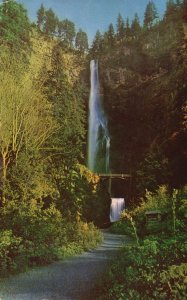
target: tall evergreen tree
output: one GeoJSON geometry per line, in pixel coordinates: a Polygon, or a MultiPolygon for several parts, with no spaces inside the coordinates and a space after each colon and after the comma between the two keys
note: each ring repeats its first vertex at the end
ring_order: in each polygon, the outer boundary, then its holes
{"type": "Polygon", "coordinates": [[[132,36],[135,37],[139,36],[139,34],[141,30],[141,28],[139,18],[137,13],[136,13],[133,20],[132,21],[131,28],[132,36]]]}
{"type": "Polygon", "coordinates": [[[176,5],[174,1],[175,0],[168,0],[166,4],[166,8],[165,15],[166,18],[174,14],[174,13],[176,9],[176,5]]]}
{"type": "Polygon", "coordinates": [[[70,82],[68,76],[64,71],[64,62],[65,58],[62,58],[63,51],[61,47],[58,45],[54,47],[52,55],[52,71],[48,79],[47,83],[48,89],[48,93],[51,101],[54,105],[54,115],[57,121],[60,125],[59,129],[56,133],[54,141],[54,145],[58,146],[59,143],[63,149],[61,149],[65,157],[73,163],[81,153],[83,142],[83,138],[85,133],[84,124],[84,111],[82,98],[81,93],[81,86],[78,87],[77,81],[73,82],[70,82]],[[69,156],[71,152],[72,157],[69,156]]]}
{"type": "Polygon", "coordinates": [[[144,16],[144,26],[149,29],[152,27],[155,21],[158,17],[158,15],[156,7],[153,1],[149,1],[146,7],[145,13],[144,16]]]}
{"type": "Polygon", "coordinates": [[[125,37],[128,39],[131,35],[131,31],[130,24],[128,16],[125,23],[125,37]]]}
{"type": "Polygon", "coordinates": [[[57,26],[57,30],[58,36],[59,38],[63,38],[64,34],[64,22],[61,20],[59,20],[57,26]]]}
{"type": "Polygon", "coordinates": [[[106,34],[107,34],[107,39],[110,46],[113,46],[115,41],[115,33],[114,28],[112,23],[111,23],[108,28],[108,30],[106,34]]]}
{"type": "Polygon", "coordinates": [[[58,45],[54,47],[52,57],[52,70],[50,74],[48,74],[48,78],[45,84],[47,87],[46,92],[53,105],[54,118],[57,121],[58,127],[55,133],[49,142],[48,146],[49,150],[52,154],[49,167],[49,174],[53,178],[54,182],[58,189],[60,196],[60,207],[68,209],[69,204],[73,205],[73,201],[78,199],[72,193],[73,186],[72,185],[73,176],[77,176],[74,171],[75,165],[83,158],[83,145],[85,138],[85,110],[83,102],[83,91],[80,82],[70,82],[67,74],[64,70],[64,62],[65,58],[62,58],[63,52],[62,48],[58,45]]]}
{"type": "Polygon", "coordinates": [[[58,24],[58,33],[59,35],[62,39],[68,46],[72,46],[76,35],[75,24],[71,21],[67,19],[64,20],[59,22],[61,23],[58,24]]]}
{"type": "Polygon", "coordinates": [[[97,31],[93,41],[91,49],[91,53],[94,55],[99,55],[101,53],[103,46],[103,39],[102,35],[98,29],[97,31]]]}
{"type": "Polygon", "coordinates": [[[123,17],[122,18],[121,14],[119,14],[117,20],[117,38],[120,42],[124,37],[125,33],[125,23],[123,17]]]}
{"type": "Polygon", "coordinates": [[[83,53],[88,50],[88,38],[86,32],[82,31],[82,29],[79,29],[79,30],[76,35],[75,44],[76,48],[81,52],[83,53]]]}
{"type": "Polygon", "coordinates": [[[50,9],[46,11],[45,15],[44,32],[47,34],[51,35],[55,34],[57,25],[58,23],[57,18],[55,14],[51,8],[50,9]]]}
{"type": "Polygon", "coordinates": [[[44,24],[45,20],[45,9],[42,3],[38,11],[37,12],[37,25],[40,31],[41,30],[42,32],[44,24]]]}

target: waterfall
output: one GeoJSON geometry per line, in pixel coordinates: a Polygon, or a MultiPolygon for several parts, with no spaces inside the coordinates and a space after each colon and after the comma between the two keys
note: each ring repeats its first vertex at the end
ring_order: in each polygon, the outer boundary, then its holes
{"type": "Polygon", "coordinates": [[[125,208],[125,203],[124,198],[113,198],[110,200],[112,200],[111,204],[110,213],[110,222],[115,222],[119,220],[120,219],[120,215],[121,213],[125,208]]]}
{"type": "Polygon", "coordinates": [[[104,111],[100,94],[99,74],[98,69],[98,61],[92,60],[90,64],[91,78],[91,86],[89,102],[89,121],[88,144],[88,167],[91,171],[101,173],[109,173],[110,169],[109,167],[110,147],[110,138],[108,129],[107,118],[104,111]]]}
{"type": "MultiPolygon", "coordinates": [[[[89,119],[88,142],[88,168],[92,171],[98,173],[110,173],[110,135],[109,135],[107,118],[103,108],[102,101],[100,93],[99,74],[98,69],[98,61],[92,60],[90,64],[91,80],[91,85],[89,101],[89,119]]],[[[110,219],[111,222],[116,222],[120,217],[121,212],[125,207],[125,203],[124,198],[111,198],[110,219]]],[[[109,179],[109,193],[111,193],[111,179],[109,179]]]]}

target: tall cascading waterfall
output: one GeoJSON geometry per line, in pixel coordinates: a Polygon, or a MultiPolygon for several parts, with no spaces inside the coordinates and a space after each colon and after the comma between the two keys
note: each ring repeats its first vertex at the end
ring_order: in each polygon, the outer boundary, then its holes
{"type": "Polygon", "coordinates": [[[88,167],[91,171],[99,173],[109,173],[110,171],[109,162],[110,164],[110,138],[108,129],[108,125],[107,118],[104,111],[100,94],[99,74],[98,69],[98,61],[92,60],[90,64],[91,76],[91,88],[89,102],[89,122],[88,145],[88,167]]]}
{"type": "MultiPolygon", "coordinates": [[[[110,173],[110,138],[107,119],[103,108],[102,101],[100,93],[99,74],[98,67],[98,61],[92,60],[90,64],[91,78],[91,87],[89,101],[89,120],[88,143],[88,168],[92,171],[98,173],[110,173]]],[[[125,206],[124,198],[112,198],[111,201],[110,217],[110,221],[113,222],[119,220],[121,213],[125,206]]],[[[111,182],[109,179],[109,190],[111,193],[111,182]]]]}

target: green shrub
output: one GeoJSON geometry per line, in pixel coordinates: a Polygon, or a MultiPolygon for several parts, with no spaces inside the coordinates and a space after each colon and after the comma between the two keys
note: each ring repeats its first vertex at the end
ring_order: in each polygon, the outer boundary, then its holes
{"type": "Polygon", "coordinates": [[[69,243],[75,245],[76,245],[82,249],[82,250],[86,250],[94,248],[102,241],[102,236],[101,232],[97,230],[93,223],[85,223],[80,220],[76,222],[72,222],[72,223],[68,225],[67,229],[68,245],[65,245],[69,247],[69,243]]]}
{"type": "MultiPolygon", "coordinates": [[[[146,211],[152,211],[157,210],[161,212],[162,216],[161,221],[156,224],[156,229],[151,231],[159,233],[162,232],[166,232],[171,235],[172,234],[176,234],[181,231],[185,231],[187,228],[186,224],[187,212],[187,196],[185,190],[183,191],[174,190],[173,193],[169,193],[166,186],[160,186],[158,191],[154,193],[147,191],[145,197],[140,204],[140,205],[128,212],[131,216],[136,225],[136,229],[139,237],[143,237],[151,232],[148,230],[146,222],[146,211]]],[[[130,223],[126,218],[122,218],[121,220],[115,223],[112,227],[112,232],[122,234],[126,234],[133,235],[132,227],[130,223]]]]}
{"type": "Polygon", "coordinates": [[[94,248],[100,243],[101,243],[103,237],[100,231],[99,232],[93,224],[94,223],[86,223],[79,220],[79,221],[68,223],[66,225],[66,239],[63,245],[57,248],[57,255],[59,259],[63,259],[63,258],[75,255],[94,248]]]}
{"type": "Polygon", "coordinates": [[[187,253],[186,230],[186,202],[187,196],[184,190],[180,191],[174,190],[170,195],[165,187],[160,187],[157,193],[146,192],[146,197],[139,206],[130,212],[122,214],[123,218],[113,226],[113,230],[119,233],[126,233],[129,231],[132,235],[132,231],[129,230],[129,226],[133,224],[134,231],[138,229],[138,233],[144,240],[140,241],[140,245],[125,247],[108,272],[101,288],[102,292],[102,296],[98,295],[98,299],[116,300],[120,299],[186,299],[187,279],[187,266],[186,261],[187,253]],[[160,225],[160,229],[159,234],[146,237],[146,228],[145,211],[158,210],[162,212],[162,221],[160,225]]]}
{"type": "Polygon", "coordinates": [[[62,258],[80,253],[85,250],[93,248],[101,242],[102,238],[101,234],[92,223],[85,223],[80,220],[68,221],[62,218],[60,211],[52,204],[49,208],[44,209],[43,202],[41,201],[31,200],[30,203],[25,201],[16,201],[10,200],[3,203],[3,205],[0,209],[1,221],[0,250],[0,263],[1,273],[11,272],[15,270],[21,270],[29,266],[45,264],[62,258]]]}
{"type": "Polygon", "coordinates": [[[125,234],[131,236],[133,236],[133,230],[131,225],[129,221],[128,223],[128,220],[124,219],[122,219],[118,221],[113,224],[110,229],[111,232],[117,234],[125,234]]]}
{"type": "Polygon", "coordinates": [[[116,261],[109,270],[101,288],[103,290],[103,294],[99,299],[115,300],[116,299],[179,299],[185,299],[186,287],[187,264],[184,262],[187,254],[187,243],[184,242],[184,235],[181,240],[171,239],[166,239],[161,243],[161,238],[157,240],[154,236],[152,239],[146,239],[141,246],[131,246],[125,247],[116,261]]]}
{"type": "Polygon", "coordinates": [[[72,242],[67,244],[62,247],[58,247],[57,251],[57,255],[59,259],[63,259],[69,257],[71,257],[75,255],[80,254],[84,251],[82,247],[83,246],[81,246],[74,242],[72,242]]]}
{"type": "Polygon", "coordinates": [[[14,236],[11,230],[2,230],[4,231],[0,231],[0,275],[6,275],[7,272],[13,271],[19,267],[20,267],[21,261],[23,258],[24,248],[22,244],[22,239],[23,238],[14,236]]]}
{"type": "Polygon", "coordinates": [[[84,250],[92,249],[96,247],[102,240],[102,233],[101,235],[100,231],[96,230],[95,225],[94,227],[93,223],[86,223],[81,221],[77,224],[76,236],[76,240],[78,244],[82,246],[84,250]]]}
{"type": "Polygon", "coordinates": [[[56,249],[58,246],[63,244],[63,238],[65,235],[65,226],[60,212],[52,204],[48,209],[43,209],[43,203],[35,200],[31,200],[30,203],[26,202],[21,202],[11,200],[13,201],[7,201],[0,210],[2,221],[1,225],[2,229],[11,230],[15,236],[21,237],[24,247],[25,255],[28,259],[30,265],[41,263],[42,264],[51,261],[57,258],[56,249]]]}
{"type": "Polygon", "coordinates": [[[153,293],[153,296],[156,298],[160,297],[160,295],[162,295],[162,299],[186,299],[187,279],[187,263],[183,263],[179,265],[174,265],[170,266],[165,270],[159,274],[160,283],[153,293]]]}

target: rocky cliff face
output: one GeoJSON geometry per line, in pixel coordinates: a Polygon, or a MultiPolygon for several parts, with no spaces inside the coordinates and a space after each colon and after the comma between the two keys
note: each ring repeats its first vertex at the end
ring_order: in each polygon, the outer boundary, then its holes
{"type": "MultiPolygon", "coordinates": [[[[117,172],[136,173],[143,161],[151,155],[158,158],[161,162],[160,168],[164,170],[166,161],[173,160],[171,168],[178,163],[172,152],[179,145],[181,138],[172,145],[169,141],[174,133],[179,131],[182,123],[182,108],[185,104],[186,76],[186,48],[187,44],[186,37],[186,24],[183,31],[179,25],[174,27],[172,35],[170,31],[171,24],[164,23],[160,25],[164,31],[158,34],[157,28],[143,37],[138,46],[133,43],[127,47],[123,45],[100,57],[100,66],[101,92],[103,96],[104,107],[108,115],[111,138],[111,168],[117,172]]],[[[181,153],[182,160],[185,164],[184,154],[181,153]]],[[[156,168],[156,162],[153,162],[153,166],[148,168],[156,168]]]]}

